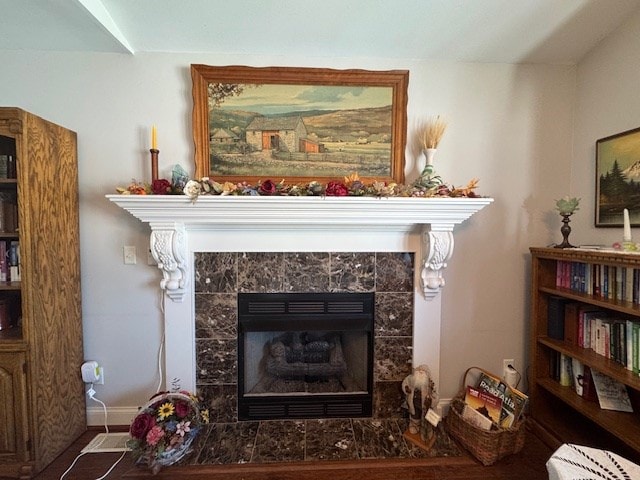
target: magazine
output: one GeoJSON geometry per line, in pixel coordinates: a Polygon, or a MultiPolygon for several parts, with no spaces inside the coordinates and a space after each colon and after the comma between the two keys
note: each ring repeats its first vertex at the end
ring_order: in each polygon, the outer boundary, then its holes
{"type": "Polygon", "coordinates": [[[519,420],[525,408],[528,401],[528,396],[516,389],[508,386],[505,382],[496,377],[481,373],[477,385],[478,390],[484,391],[492,394],[502,399],[502,406],[500,420],[498,424],[504,428],[510,428],[519,420]]]}
{"type": "Polygon", "coordinates": [[[499,425],[502,407],[502,399],[488,392],[477,389],[471,386],[467,386],[465,397],[465,404],[472,409],[478,412],[487,418],[497,425],[499,425]]]}

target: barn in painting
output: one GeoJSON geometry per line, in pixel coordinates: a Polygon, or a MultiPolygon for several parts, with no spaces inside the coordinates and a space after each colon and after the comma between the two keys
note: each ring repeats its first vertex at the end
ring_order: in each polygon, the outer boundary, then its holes
{"type": "Polygon", "coordinates": [[[256,150],[274,150],[292,152],[298,152],[305,144],[300,141],[307,138],[308,133],[305,124],[301,117],[297,116],[289,117],[256,117],[249,124],[246,129],[246,142],[256,150]]]}

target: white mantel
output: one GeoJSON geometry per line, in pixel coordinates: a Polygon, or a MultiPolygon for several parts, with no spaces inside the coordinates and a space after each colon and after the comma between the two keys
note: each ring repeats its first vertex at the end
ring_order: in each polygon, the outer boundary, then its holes
{"type": "Polygon", "coordinates": [[[151,227],[151,252],[163,273],[162,287],[173,301],[182,301],[186,292],[192,266],[187,261],[187,246],[186,233],[193,230],[224,230],[251,231],[276,229],[281,232],[307,230],[319,232],[344,231],[394,232],[407,233],[421,229],[425,248],[421,264],[422,290],[426,298],[433,298],[444,285],[442,272],[453,252],[453,228],[492,202],[492,198],[480,198],[330,197],[248,196],[202,196],[194,201],[185,196],[107,195],[109,199],[151,227]]]}
{"type": "Polygon", "coordinates": [[[167,381],[189,390],[195,390],[195,373],[194,252],[415,252],[414,329],[413,365],[428,364],[437,388],[439,381],[441,310],[440,292],[445,283],[443,274],[454,248],[453,232],[455,227],[492,202],[493,198],[316,197],[258,196],[201,196],[193,202],[187,196],[138,195],[107,195],[108,199],[151,227],[150,247],[163,276],[160,285],[169,299],[164,308],[165,340],[165,369],[167,381]]]}

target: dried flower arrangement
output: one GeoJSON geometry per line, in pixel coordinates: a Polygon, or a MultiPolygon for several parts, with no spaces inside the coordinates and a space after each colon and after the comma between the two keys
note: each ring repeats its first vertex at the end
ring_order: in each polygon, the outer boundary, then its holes
{"type": "Polygon", "coordinates": [[[446,121],[439,116],[429,118],[421,128],[421,135],[422,145],[424,149],[432,149],[437,148],[442,138],[447,127],[446,121]]]}

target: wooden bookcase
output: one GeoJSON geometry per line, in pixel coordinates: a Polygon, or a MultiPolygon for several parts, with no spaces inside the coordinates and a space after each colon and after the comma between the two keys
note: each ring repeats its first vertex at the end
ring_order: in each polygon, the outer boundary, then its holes
{"type": "Polygon", "coordinates": [[[52,461],[86,430],[86,400],[80,371],[83,360],[79,251],[79,222],[76,133],[20,109],[0,107],[0,155],[11,155],[15,162],[15,178],[6,178],[3,169],[0,180],[0,196],[17,200],[10,215],[18,215],[11,228],[0,228],[0,243],[20,242],[20,281],[0,281],[0,301],[9,320],[0,330],[0,440],[0,478],[30,478],[52,461]]]}
{"type": "Polygon", "coordinates": [[[552,339],[547,336],[548,302],[551,296],[564,298],[585,306],[595,306],[607,313],[640,320],[640,305],[631,299],[611,299],[592,293],[594,289],[576,288],[564,288],[557,286],[557,262],[592,265],[631,269],[640,269],[640,254],[580,249],[531,248],[532,264],[532,289],[529,387],[531,424],[534,430],[553,448],[559,447],[561,443],[576,443],[614,451],[636,462],[640,459],[640,377],[619,363],[595,352],[589,348],[582,348],[563,340],[552,339]],[[573,387],[561,386],[552,373],[555,351],[566,355],[626,385],[634,408],[634,413],[621,412],[601,409],[598,402],[588,401],[576,393],[573,387]]]}

